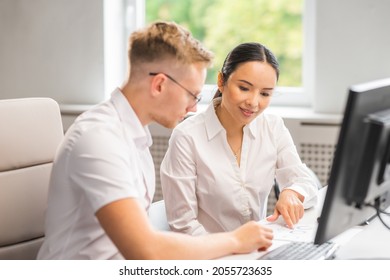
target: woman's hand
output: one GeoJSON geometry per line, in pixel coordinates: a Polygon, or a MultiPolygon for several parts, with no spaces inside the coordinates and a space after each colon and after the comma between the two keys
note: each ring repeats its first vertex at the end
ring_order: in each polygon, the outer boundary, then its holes
{"type": "Polygon", "coordinates": [[[298,223],[298,221],[302,218],[304,214],[304,210],[303,203],[304,197],[298,193],[294,191],[289,189],[285,189],[280,193],[279,198],[275,206],[274,212],[271,216],[267,217],[267,221],[273,222],[277,220],[280,215],[281,215],[289,228],[293,228],[294,224],[298,223]]]}

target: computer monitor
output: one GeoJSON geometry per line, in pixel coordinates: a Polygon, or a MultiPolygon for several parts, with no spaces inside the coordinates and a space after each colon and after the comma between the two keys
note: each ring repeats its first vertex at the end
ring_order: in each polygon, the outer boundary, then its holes
{"type": "Polygon", "coordinates": [[[351,227],[364,223],[377,214],[376,210],[368,204],[382,208],[387,208],[390,204],[390,82],[390,78],[355,85],[350,87],[346,106],[332,165],[328,185],[327,191],[319,221],[314,243],[319,244],[328,241],[351,227]]]}

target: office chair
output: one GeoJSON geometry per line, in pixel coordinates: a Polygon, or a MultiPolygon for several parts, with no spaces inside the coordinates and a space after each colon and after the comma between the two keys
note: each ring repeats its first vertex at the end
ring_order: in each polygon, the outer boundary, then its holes
{"type": "MultiPolygon", "coordinates": [[[[313,179],[316,187],[318,188],[316,189],[321,189],[323,187],[318,177],[312,169],[308,168],[309,172],[313,179]]],[[[280,188],[278,183],[275,178],[273,188],[275,197],[277,201],[279,198],[280,192],[280,188]]]]}
{"type": "Polygon", "coordinates": [[[53,159],[58,146],[63,137],[62,121],[58,104],[50,98],[23,98],[17,99],[0,100],[0,259],[35,259],[42,242],[44,234],[44,220],[49,180],[53,159]]]}
{"type": "Polygon", "coordinates": [[[149,210],[149,219],[154,228],[161,231],[170,231],[170,229],[169,225],[167,221],[166,213],[165,204],[164,200],[160,200],[152,203],[149,210]]]}

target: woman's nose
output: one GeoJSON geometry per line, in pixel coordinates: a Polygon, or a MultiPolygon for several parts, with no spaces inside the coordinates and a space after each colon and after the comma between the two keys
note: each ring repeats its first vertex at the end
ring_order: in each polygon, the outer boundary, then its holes
{"type": "Polygon", "coordinates": [[[254,93],[251,93],[248,97],[246,101],[247,105],[252,106],[250,107],[254,107],[258,106],[261,101],[261,95],[256,92],[252,92],[254,93]]]}

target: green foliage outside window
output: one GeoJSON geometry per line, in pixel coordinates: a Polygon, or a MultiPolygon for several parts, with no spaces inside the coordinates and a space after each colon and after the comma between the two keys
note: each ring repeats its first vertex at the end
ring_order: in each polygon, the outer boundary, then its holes
{"type": "Polygon", "coordinates": [[[280,64],[281,74],[278,86],[288,86],[299,87],[302,83],[302,12],[303,0],[146,0],[146,19],[147,23],[157,20],[174,21],[188,28],[195,37],[203,42],[208,49],[212,50],[215,54],[214,66],[208,72],[206,83],[215,84],[217,72],[221,67],[224,59],[229,51],[237,45],[244,42],[259,42],[271,49],[277,57],[280,64]]]}

